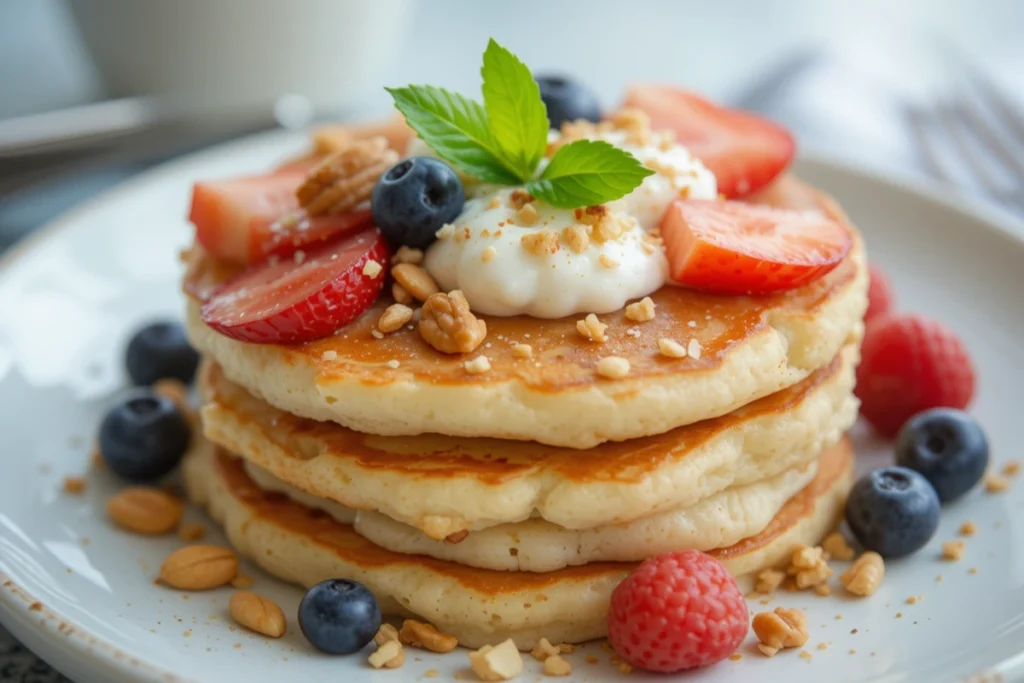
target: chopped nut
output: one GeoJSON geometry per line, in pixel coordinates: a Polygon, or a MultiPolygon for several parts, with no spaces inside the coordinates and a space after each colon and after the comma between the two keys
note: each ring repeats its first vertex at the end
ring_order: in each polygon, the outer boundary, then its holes
{"type": "Polygon", "coordinates": [[[173,496],[157,488],[142,486],[133,486],[124,489],[107,501],[107,513],[113,522],[124,529],[140,534],[157,535],[169,533],[177,527],[181,519],[184,509],[183,503],[173,496]]]}
{"type": "Polygon", "coordinates": [[[236,622],[250,630],[272,638],[281,638],[286,631],[286,618],[280,607],[270,599],[250,592],[240,591],[233,594],[229,602],[229,611],[236,622]]]}
{"type": "Polygon", "coordinates": [[[389,641],[400,641],[399,631],[392,625],[387,623],[382,623],[374,637],[374,642],[379,646],[380,646],[389,641]]]}
{"type": "Polygon", "coordinates": [[[496,196],[491,198],[487,205],[487,209],[498,209],[501,205],[501,200],[496,196]]]}
{"type": "Polygon", "coordinates": [[[435,233],[435,237],[440,240],[451,238],[455,233],[455,226],[451,224],[445,224],[435,233]]]}
{"type": "Polygon", "coordinates": [[[478,650],[469,653],[469,659],[471,668],[481,681],[499,681],[508,680],[519,675],[523,672],[523,661],[518,650],[512,640],[508,639],[496,646],[486,645],[478,650]]]}
{"type": "Polygon", "coordinates": [[[424,340],[440,352],[452,354],[468,353],[480,346],[488,333],[485,321],[477,319],[471,312],[467,301],[461,291],[455,290],[448,294],[438,293],[431,296],[426,300],[422,309],[419,324],[419,331],[424,340]]]}
{"type": "Polygon", "coordinates": [[[543,670],[545,675],[555,677],[561,677],[570,675],[573,670],[571,664],[558,654],[554,654],[543,660],[543,670]]]}
{"type": "Polygon", "coordinates": [[[465,370],[471,374],[480,374],[488,372],[491,368],[489,360],[486,356],[479,356],[464,363],[465,370]]]}
{"type": "Polygon", "coordinates": [[[964,541],[960,540],[944,542],[942,546],[942,553],[944,559],[955,561],[960,560],[964,554],[966,545],[964,541]]]}
{"type": "Polygon", "coordinates": [[[627,132],[627,142],[634,145],[641,146],[649,144],[651,140],[651,123],[650,116],[642,110],[634,108],[624,108],[613,114],[608,118],[615,128],[627,132]]]}
{"type": "Polygon", "coordinates": [[[637,322],[646,322],[654,319],[656,314],[654,301],[649,297],[645,297],[638,302],[635,302],[626,306],[625,313],[625,317],[630,320],[637,322]]]}
{"type": "Polygon", "coordinates": [[[542,637],[535,647],[529,653],[538,661],[544,662],[549,657],[560,654],[559,648],[551,644],[548,639],[542,637]]]}
{"type": "Polygon", "coordinates": [[[488,246],[482,251],[481,256],[481,260],[484,262],[489,262],[495,258],[497,254],[497,250],[492,246],[488,246]]]}
{"type": "Polygon", "coordinates": [[[855,551],[848,543],[844,535],[840,532],[833,532],[826,537],[822,546],[825,551],[833,558],[840,561],[848,561],[853,559],[855,555],[855,551]]]}
{"type": "Polygon", "coordinates": [[[620,264],[618,261],[612,258],[605,254],[601,254],[599,257],[599,262],[603,267],[608,268],[614,268],[619,266],[620,264]]]}
{"type": "Polygon", "coordinates": [[[592,313],[587,315],[585,319],[576,322],[576,326],[579,334],[594,342],[603,343],[607,340],[606,330],[608,325],[601,322],[595,314],[592,313]]]}
{"type": "Polygon", "coordinates": [[[551,230],[540,230],[523,235],[520,240],[521,245],[529,252],[537,256],[546,255],[552,255],[558,252],[559,248],[558,233],[551,230]]]}
{"type": "Polygon", "coordinates": [[[390,148],[386,138],[379,136],[368,139],[353,141],[325,159],[319,166],[313,169],[296,192],[300,204],[310,216],[345,213],[359,204],[368,200],[377,181],[399,158],[398,154],[390,148]]]}
{"type": "Polygon", "coordinates": [[[565,654],[572,654],[575,650],[575,646],[570,643],[560,643],[558,646],[560,653],[565,654]]]}
{"type": "Polygon", "coordinates": [[[202,523],[194,522],[189,522],[181,525],[178,530],[178,537],[183,541],[190,543],[200,540],[205,536],[206,528],[202,523]]]}
{"type": "Polygon", "coordinates": [[[672,339],[663,338],[658,340],[658,345],[660,353],[664,356],[670,358],[681,358],[686,357],[687,353],[686,348],[672,339]]]}
{"type": "Polygon", "coordinates": [[[884,561],[878,553],[871,551],[864,553],[844,572],[840,576],[840,580],[847,592],[860,596],[870,596],[877,590],[884,577],[884,561]]]}
{"type": "Polygon", "coordinates": [[[760,572],[757,578],[757,583],[755,589],[758,593],[769,595],[775,592],[782,583],[786,576],[784,572],[777,570],[767,569],[760,572]]]}
{"type": "Polygon", "coordinates": [[[773,648],[763,644],[764,643],[757,643],[757,648],[764,656],[768,657],[772,657],[778,652],[778,648],[773,648]]]}
{"type": "Polygon", "coordinates": [[[166,559],[161,567],[159,577],[160,581],[174,588],[182,590],[207,590],[227,584],[236,576],[238,569],[238,558],[231,550],[222,547],[205,545],[192,545],[177,550],[166,559]]]}
{"type": "Polygon", "coordinates": [[[428,650],[437,653],[446,653],[455,649],[458,645],[457,639],[452,636],[442,633],[430,624],[408,619],[403,622],[399,637],[402,642],[410,646],[428,650]]]}
{"type": "Polygon", "coordinates": [[[405,661],[404,651],[401,644],[398,641],[390,640],[378,646],[377,650],[370,654],[368,658],[368,662],[373,668],[378,669],[384,667],[392,669],[397,668],[403,665],[405,661]]]}
{"type": "Polygon", "coordinates": [[[380,263],[369,259],[365,264],[362,270],[362,274],[372,279],[376,279],[382,272],[383,268],[380,263]]]}
{"type": "Polygon", "coordinates": [[[406,263],[418,265],[423,262],[424,253],[421,249],[412,248],[402,245],[396,252],[392,260],[392,264],[406,263]]]}
{"type": "Polygon", "coordinates": [[[392,268],[392,277],[410,294],[417,300],[425,301],[431,296],[440,292],[440,288],[428,272],[421,266],[409,263],[401,263],[392,268]]]}
{"type": "Polygon", "coordinates": [[[390,306],[383,312],[378,320],[377,329],[386,334],[394,332],[400,329],[413,318],[413,311],[410,307],[397,303],[390,306]]]}
{"type": "Polygon", "coordinates": [[[813,586],[813,589],[816,594],[823,597],[831,595],[832,590],[830,585],[826,583],[820,583],[813,586]]]}
{"type": "Polygon", "coordinates": [[[773,656],[779,649],[801,647],[807,642],[808,636],[806,615],[800,610],[779,607],[772,612],[763,612],[755,615],[752,622],[752,627],[759,641],[767,648],[773,650],[770,654],[761,649],[768,656],[773,656]]]}
{"type": "Polygon", "coordinates": [[[599,360],[597,364],[597,373],[601,376],[610,379],[621,379],[627,376],[630,371],[630,364],[628,360],[624,358],[613,356],[609,356],[599,360]]]}
{"type": "Polygon", "coordinates": [[[233,588],[244,590],[252,587],[255,583],[253,578],[245,574],[238,573],[231,581],[230,584],[233,588]]]}
{"type": "Polygon", "coordinates": [[[403,286],[396,282],[392,284],[392,296],[397,303],[407,305],[414,301],[413,297],[409,293],[403,286]]]}
{"type": "Polygon", "coordinates": [[[530,227],[534,225],[540,220],[540,216],[535,207],[532,203],[528,203],[516,212],[516,221],[518,225],[525,227],[530,227]]]}
{"type": "Polygon", "coordinates": [[[527,344],[517,343],[512,350],[514,355],[521,358],[531,358],[533,355],[533,349],[531,345],[527,344]]]}
{"type": "Polygon", "coordinates": [[[1015,476],[1020,472],[1021,468],[1021,463],[1017,461],[1008,461],[1002,469],[1002,474],[1007,477],[1011,477],[1015,476]]]}
{"type": "Polygon", "coordinates": [[[1000,493],[1004,492],[1009,488],[1010,484],[1008,479],[1000,475],[992,473],[987,473],[984,479],[985,488],[988,493],[1000,493]]]}
{"type": "Polygon", "coordinates": [[[571,250],[577,253],[583,253],[589,247],[590,239],[590,227],[582,224],[573,224],[562,229],[561,238],[571,250]]]}
{"type": "Polygon", "coordinates": [[[69,476],[64,478],[62,485],[62,488],[65,493],[74,494],[79,494],[85,491],[87,482],[84,477],[76,476],[69,476]]]}
{"type": "Polygon", "coordinates": [[[972,536],[976,533],[977,529],[975,524],[971,521],[967,521],[962,524],[959,530],[959,533],[964,536],[972,536]]]}
{"type": "Polygon", "coordinates": [[[379,340],[384,338],[384,334],[378,330],[376,329],[372,329],[371,332],[371,336],[374,338],[379,340]]]}
{"type": "Polygon", "coordinates": [[[687,347],[688,355],[695,359],[700,359],[702,351],[702,347],[699,341],[695,338],[690,340],[687,347]]]}
{"type": "Polygon", "coordinates": [[[508,202],[510,207],[515,210],[521,210],[528,204],[535,201],[535,198],[529,193],[522,189],[514,189],[509,195],[508,202]]]}
{"type": "Polygon", "coordinates": [[[824,558],[822,547],[810,547],[802,544],[793,553],[790,566],[787,573],[794,576],[797,588],[802,590],[825,582],[833,573],[824,558]]]}
{"type": "Polygon", "coordinates": [[[324,361],[335,361],[338,357],[338,353],[334,350],[325,350],[321,355],[321,359],[324,361]]]}

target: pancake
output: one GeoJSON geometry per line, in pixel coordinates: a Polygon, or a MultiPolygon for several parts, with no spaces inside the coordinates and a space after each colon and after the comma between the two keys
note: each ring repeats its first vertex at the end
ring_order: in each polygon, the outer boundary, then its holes
{"type": "Polygon", "coordinates": [[[377,512],[357,511],[301,491],[282,482],[250,463],[245,462],[245,471],[262,490],[281,493],[304,506],[322,510],[340,522],[353,525],[355,531],[378,546],[400,553],[424,555],[468,566],[499,571],[546,572],[603,561],[640,561],[654,555],[682,549],[710,550],[731,545],[764,529],[785,503],[813,479],[818,468],[815,460],[762,481],[727,489],[689,506],[646,517],[630,523],[572,530],[538,519],[500,525],[462,535],[451,540],[434,540],[416,529],[377,512]]]}
{"type": "MultiPolygon", "coordinates": [[[[222,524],[234,548],[271,574],[306,587],[329,578],[347,577],[365,584],[377,596],[384,614],[420,617],[457,638],[462,645],[474,648],[512,638],[520,649],[531,649],[542,636],[554,642],[579,642],[606,636],[605,624],[611,591],[634,565],[626,563],[597,563],[546,573],[485,571],[427,557],[395,553],[382,549],[324,513],[304,507],[279,494],[263,492],[246,474],[241,460],[199,438],[184,462],[185,485],[192,500],[206,507],[213,518],[222,524]]],[[[711,552],[749,587],[749,576],[764,568],[785,563],[797,543],[816,544],[838,522],[852,477],[853,461],[852,445],[845,439],[821,455],[815,480],[787,502],[764,531],[732,546],[711,552]]]]}
{"type": "MultiPolygon", "coordinates": [[[[199,302],[191,296],[187,306],[187,328],[192,344],[220,364],[228,377],[281,410],[305,417],[335,422],[361,432],[385,435],[439,434],[526,440],[570,448],[590,448],[598,444],[653,435],[724,414],[794,384],[831,361],[845,343],[860,336],[866,303],[867,276],[862,242],[855,232],[855,246],[849,257],[829,274],[802,288],[764,297],[716,296],[669,285],[652,295],[658,315],[642,325],[626,319],[623,311],[599,316],[609,326],[607,343],[590,343],[575,331],[580,315],[554,321],[525,317],[485,317],[489,337],[474,355],[444,355],[427,345],[412,325],[379,340],[371,336],[382,310],[393,302],[385,295],[361,317],[329,338],[296,345],[246,344],[218,334],[201,321],[199,302]],[[700,342],[700,356],[669,360],[658,352],[658,338],[700,342]],[[624,379],[604,379],[595,374],[598,361],[611,354],[629,359],[631,371],[624,379]],[[487,356],[491,369],[482,375],[467,372],[464,361],[477,355],[487,356]],[[521,358],[512,351],[516,342],[530,343],[535,357],[521,358]]],[[[834,201],[789,176],[753,200],[774,206],[820,212],[850,225],[834,201]]],[[[196,248],[191,257],[184,289],[195,296],[231,275],[196,248]]]]}
{"type": "Polygon", "coordinates": [[[438,436],[390,437],[362,434],[337,425],[300,418],[274,408],[227,380],[216,365],[205,364],[199,378],[203,423],[207,437],[302,491],[360,510],[377,510],[438,540],[463,530],[475,530],[536,517],[573,530],[617,524],[688,506],[728,488],[762,481],[813,460],[819,452],[835,444],[856,418],[857,401],[852,394],[858,347],[850,344],[837,357],[802,382],[724,416],[673,430],[669,433],[623,443],[610,442],[585,451],[520,442],[438,436]]]}

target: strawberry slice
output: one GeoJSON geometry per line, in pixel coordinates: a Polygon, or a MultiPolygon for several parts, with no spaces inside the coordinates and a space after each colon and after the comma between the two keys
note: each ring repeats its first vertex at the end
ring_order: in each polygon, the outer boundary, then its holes
{"type": "Polygon", "coordinates": [[[800,287],[828,273],[842,261],[852,247],[852,236],[844,226],[823,216],[729,201],[677,200],[668,207],[660,225],[673,280],[687,286],[721,294],[767,293],[800,287]]]}
{"type": "Polygon", "coordinates": [[[260,343],[287,343],[307,341],[327,336],[358,317],[375,302],[384,284],[390,251],[379,230],[371,229],[344,236],[315,250],[302,259],[273,260],[254,266],[214,291],[201,310],[202,321],[222,334],[242,341],[260,343]],[[371,260],[382,267],[374,274],[363,270],[371,260]]]}
{"type": "Polygon", "coordinates": [[[741,197],[769,184],[787,168],[795,155],[795,143],[789,132],[778,124],[748,112],[721,107],[691,92],[673,87],[633,86],[627,92],[623,106],[639,108],[650,115],[653,129],[674,131],[678,142],[686,147],[716,175],[719,191],[728,198],[741,197]]]}
{"type": "Polygon", "coordinates": [[[370,210],[359,211],[333,216],[310,218],[300,211],[295,191],[305,178],[305,173],[297,168],[268,175],[194,184],[189,220],[196,226],[197,239],[211,256],[219,260],[245,265],[260,261],[272,254],[287,256],[298,250],[311,247],[340,235],[369,225],[371,218],[370,210]]]}

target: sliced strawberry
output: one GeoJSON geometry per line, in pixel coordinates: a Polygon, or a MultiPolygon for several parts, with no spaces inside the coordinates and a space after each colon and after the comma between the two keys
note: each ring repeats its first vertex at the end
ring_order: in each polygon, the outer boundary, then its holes
{"type": "Polygon", "coordinates": [[[852,236],[844,226],[827,218],[811,214],[729,201],[677,200],[670,205],[659,226],[670,265],[670,276],[678,283],[699,289],[724,294],[767,293],[799,287],[829,272],[843,260],[852,246],[852,236]]]}
{"type": "Polygon", "coordinates": [[[307,341],[327,336],[356,318],[369,308],[379,296],[386,278],[385,270],[390,257],[388,246],[379,231],[372,229],[344,236],[315,250],[302,259],[273,260],[254,266],[214,291],[201,310],[202,321],[222,334],[242,341],[260,343],[287,343],[307,341]],[[363,271],[369,261],[374,261],[382,267],[375,273],[363,271]]]}
{"type": "Polygon", "coordinates": [[[795,155],[795,143],[789,132],[778,124],[748,112],[721,107],[691,92],[673,87],[633,86],[627,92],[624,105],[641,109],[650,115],[653,129],[674,131],[677,141],[703,162],[716,177],[719,191],[728,198],[741,197],[769,184],[787,168],[795,155]]]}
{"type": "Polygon", "coordinates": [[[195,183],[189,218],[196,227],[197,239],[213,258],[243,265],[257,262],[272,254],[284,256],[370,224],[371,216],[369,210],[310,219],[300,211],[295,191],[305,177],[305,173],[297,168],[264,176],[248,177],[221,181],[195,183]]]}

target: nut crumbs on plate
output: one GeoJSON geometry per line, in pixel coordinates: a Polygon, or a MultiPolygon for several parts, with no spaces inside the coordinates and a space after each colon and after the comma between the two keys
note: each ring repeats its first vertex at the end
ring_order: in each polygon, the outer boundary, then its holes
{"type": "Polygon", "coordinates": [[[1015,476],[1020,472],[1021,466],[1020,462],[1016,461],[1008,461],[1002,469],[1002,474],[1007,477],[1011,477],[1015,476]]]}
{"type": "Polygon", "coordinates": [[[786,576],[785,572],[779,570],[769,569],[761,571],[757,578],[756,591],[762,594],[769,595],[775,592],[779,588],[786,576]]]}
{"type": "Polygon", "coordinates": [[[977,529],[976,525],[972,521],[967,521],[962,524],[959,530],[959,533],[964,536],[972,536],[976,533],[977,529]]]}
{"type": "Polygon", "coordinates": [[[368,660],[369,664],[375,669],[386,668],[397,668],[403,665],[405,661],[405,655],[401,643],[395,640],[388,640],[381,645],[373,652],[369,655],[368,660]]]}
{"type": "Polygon", "coordinates": [[[846,591],[854,595],[865,597],[872,595],[879,587],[884,577],[885,572],[883,559],[877,552],[869,551],[864,553],[845,571],[840,576],[840,580],[846,591]]]}
{"type": "Polygon", "coordinates": [[[812,547],[800,544],[793,553],[787,573],[795,577],[796,587],[801,590],[822,584],[830,578],[833,572],[824,559],[824,550],[820,547],[812,547]]]}
{"type": "Polygon", "coordinates": [[[808,636],[806,615],[800,610],[779,607],[771,612],[763,612],[753,615],[752,627],[759,641],[758,648],[760,652],[766,656],[770,657],[777,653],[780,649],[800,647],[806,643],[808,636]]]}
{"type": "Polygon", "coordinates": [[[62,485],[62,489],[65,493],[72,494],[79,494],[85,491],[86,485],[86,478],[79,476],[69,476],[64,478],[62,485]]]}
{"type": "Polygon", "coordinates": [[[1010,483],[1008,479],[1000,475],[992,473],[985,474],[984,482],[986,492],[991,493],[1001,493],[1006,491],[1009,487],[1010,483]]]}
{"type": "Polygon", "coordinates": [[[944,559],[954,561],[960,560],[964,554],[966,546],[965,542],[961,540],[956,540],[952,541],[943,542],[942,549],[942,555],[944,559]]]}
{"type": "Polygon", "coordinates": [[[537,644],[529,653],[538,661],[543,662],[549,657],[559,654],[560,650],[557,646],[551,644],[548,638],[542,637],[537,644]]]}
{"type": "Polygon", "coordinates": [[[841,561],[848,561],[853,559],[855,555],[855,551],[848,543],[844,535],[840,532],[836,531],[828,535],[823,541],[822,546],[831,558],[841,561]]]}
{"type": "Polygon", "coordinates": [[[452,636],[443,633],[431,624],[408,619],[403,622],[402,630],[397,633],[401,641],[410,646],[428,650],[437,653],[446,653],[455,649],[458,645],[458,640],[452,636]]]}
{"type": "Polygon", "coordinates": [[[520,654],[511,638],[495,646],[486,645],[479,649],[468,653],[471,668],[481,681],[499,681],[508,680],[522,674],[524,665],[520,654]]]}
{"type": "Polygon", "coordinates": [[[571,665],[568,661],[564,659],[558,654],[554,654],[543,660],[543,671],[545,675],[553,677],[561,677],[570,675],[573,670],[571,665]]]}

